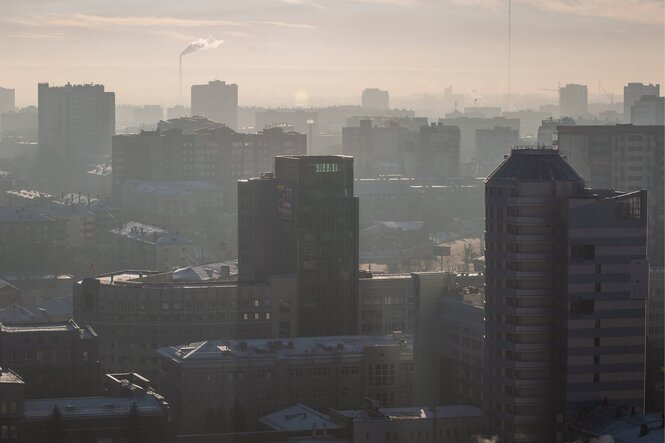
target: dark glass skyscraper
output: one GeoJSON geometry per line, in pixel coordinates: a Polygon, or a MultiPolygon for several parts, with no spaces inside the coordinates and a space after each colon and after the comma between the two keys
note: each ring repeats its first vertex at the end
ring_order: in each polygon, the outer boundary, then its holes
{"type": "Polygon", "coordinates": [[[353,334],[357,332],[358,274],[358,199],[353,194],[353,158],[344,156],[277,156],[275,162],[275,173],[239,183],[238,197],[239,235],[238,241],[240,281],[263,280],[272,275],[296,275],[298,282],[298,306],[284,306],[283,309],[298,309],[297,325],[279,325],[284,335],[315,336],[353,334]]]}

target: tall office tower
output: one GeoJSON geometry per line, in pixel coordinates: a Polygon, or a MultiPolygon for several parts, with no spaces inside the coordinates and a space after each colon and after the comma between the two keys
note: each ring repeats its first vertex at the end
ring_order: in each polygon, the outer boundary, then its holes
{"type": "Polygon", "coordinates": [[[291,327],[291,335],[308,336],[340,335],[357,333],[358,291],[358,237],[359,233],[358,200],[353,194],[353,158],[344,156],[278,156],[275,160],[275,174],[264,174],[262,178],[240,181],[238,185],[238,240],[240,281],[262,280],[272,275],[297,275],[298,306],[284,308],[297,310],[297,333],[291,327]]]}
{"type": "Polygon", "coordinates": [[[651,267],[664,267],[665,263],[663,254],[665,247],[665,178],[664,165],[665,135],[663,126],[612,125],[614,126],[558,126],[558,147],[569,162],[588,182],[590,187],[632,191],[643,189],[648,190],[649,243],[648,255],[651,267]]]}
{"type": "Polygon", "coordinates": [[[207,85],[192,85],[191,90],[191,115],[206,117],[213,121],[223,123],[233,129],[237,129],[238,115],[238,88],[237,84],[228,84],[223,81],[216,80],[209,81],[207,85]]]}
{"type": "Polygon", "coordinates": [[[650,84],[646,85],[641,83],[628,83],[624,88],[624,116],[623,121],[626,123],[632,123],[632,112],[631,108],[642,96],[654,96],[658,97],[660,94],[660,84],[650,84]]]}
{"type": "Polygon", "coordinates": [[[572,84],[568,84],[559,89],[559,109],[561,117],[577,117],[586,116],[588,112],[588,90],[586,85],[572,84]]]}
{"type": "Polygon", "coordinates": [[[56,154],[70,160],[79,159],[85,161],[96,161],[101,157],[111,153],[111,139],[115,129],[115,96],[113,92],[106,92],[103,85],[96,84],[74,85],[68,84],[62,87],[50,87],[48,83],[39,83],[38,88],[38,118],[40,151],[56,154]]]}
{"type": "Polygon", "coordinates": [[[375,88],[368,88],[363,91],[362,96],[362,107],[368,109],[378,109],[385,110],[390,109],[389,104],[389,92],[375,88]]]}
{"type": "Polygon", "coordinates": [[[6,88],[0,87],[0,113],[11,112],[15,110],[15,90],[6,88]]]}
{"type": "Polygon", "coordinates": [[[646,190],[625,193],[585,188],[584,179],[553,149],[514,149],[506,160],[487,178],[486,185],[486,333],[484,372],[484,401],[487,428],[505,442],[543,442],[566,441],[566,424],[569,419],[604,403],[642,408],[644,396],[645,307],[648,283],[648,264],[646,258],[646,190]]]}

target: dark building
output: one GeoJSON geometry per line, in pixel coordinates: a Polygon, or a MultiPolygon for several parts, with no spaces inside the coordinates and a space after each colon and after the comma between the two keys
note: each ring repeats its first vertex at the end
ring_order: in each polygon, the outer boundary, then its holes
{"type": "Polygon", "coordinates": [[[100,370],[97,358],[97,336],[94,330],[89,326],[81,328],[71,319],[67,322],[21,325],[0,324],[0,366],[13,368],[27,384],[25,391],[26,398],[62,397],[67,396],[90,396],[99,394],[100,370]]]}
{"type": "Polygon", "coordinates": [[[643,189],[648,190],[649,244],[649,258],[651,267],[665,267],[664,253],[665,249],[665,174],[664,169],[665,129],[663,125],[645,126],[628,125],[588,126],[557,126],[559,148],[568,161],[585,179],[590,187],[631,191],[643,189]]]}
{"type": "Polygon", "coordinates": [[[460,128],[455,126],[446,126],[440,123],[432,123],[431,125],[421,127],[418,136],[407,141],[404,157],[404,167],[406,176],[420,178],[436,178],[443,179],[460,177],[460,128]]]}
{"type": "Polygon", "coordinates": [[[192,134],[186,134],[189,120],[171,121],[171,123],[183,126],[167,131],[143,132],[137,135],[125,135],[113,137],[113,200],[119,202],[123,183],[131,179],[146,181],[206,181],[222,186],[225,191],[225,208],[234,213],[236,206],[236,180],[254,177],[271,168],[274,157],[278,155],[304,155],[306,151],[307,135],[285,131],[280,128],[272,128],[253,134],[238,133],[229,128],[201,129],[192,134]]]}
{"type": "Polygon", "coordinates": [[[485,346],[483,396],[488,430],[505,442],[540,442],[567,441],[567,424],[578,416],[606,403],[618,406],[628,405],[641,412],[644,403],[645,361],[645,307],[648,287],[646,191],[621,192],[586,188],[584,180],[555,149],[513,149],[510,156],[488,177],[486,185],[486,263],[485,346]]]}
{"type": "Polygon", "coordinates": [[[239,262],[240,280],[262,280],[271,275],[297,275],[298,284],[298,336],[342,335],[355,333],[357,328],[358,278],[358,199],[353,194],[353,158],[344,156],[278,156],[275,161],[275,174],[239,182],[238,189],[239,262]]]}
{"type": "Polygon", "coordinates": [[[168,422],[168,405],[164,399],[151,388],[148,380],[135,373],[107,374],[105,378],[105,392],[103,396],[31,399],[26,398],[24,390],[28,384],[16,373],[8,369],[0,368],[0,441],[40,443],[63,442],[96,443],[118,443],[130,441],[149,443],[160,443],[168,440],[171,434],[171,429],[168,422]]]}
{"type": "Polygon", "coordinates": [[[192,85],[191,90],[191,106],[192,116],[200,116],[208,118],[216,122],[224,123],[229,127],[233,129],[237,129],[238,117],[238,86],[235,84],[228,84],[223,81],[215,80],[203,85],[192,85]]]}

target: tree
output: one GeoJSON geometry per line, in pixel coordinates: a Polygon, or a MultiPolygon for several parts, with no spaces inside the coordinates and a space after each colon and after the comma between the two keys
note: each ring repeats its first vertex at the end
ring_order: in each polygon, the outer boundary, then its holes
{"type": "Polygon", "coordinates": [[[59,409],[55,404],[49,421],[48,432],[48,439],[49,443],[65,443],[64,435],[62,427],[62,414],[59,409]]]}

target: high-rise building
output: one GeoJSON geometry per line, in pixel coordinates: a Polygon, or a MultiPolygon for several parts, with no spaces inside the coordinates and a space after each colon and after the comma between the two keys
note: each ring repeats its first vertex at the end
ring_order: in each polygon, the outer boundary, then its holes
{"type": "Polygon", "coordinates": [[[584,180],[554,149],[513,149],[509,157],[488,177],[486,184],[486,333],[483,381],[487,429],[506,442],[543,442],[566,441],[566,424],[570,419],[605,403],[642,409],[644,400],[645,342],[645,307],[648,284],[648,264],[646,258],[646,191],[622,192],[586,188],[584,180]]]}
{"type": "Polygon", "coordinates": [[[643,96],[654,96],[658,97],[660,94],[660,84],[650,84],[646,85],[641,83],[628,83],[624,88],[624,96],[623,100],[624,110],[624,117],[623,121],[626,123],[632,123],[632,111],[631,107],[643,96]]]}
{"type": "Polygon", "coordinates": [[[558,146],[569,162],[587,181],[590,187],[632,191],[643,189],[648,190],[649,212],[649,258],[651,266],[658,267],[665,266],[663,255],[665,247],[665,218],[664,167],[665,135],[663,126],[612,125],[614,126],[558,126],[558,146]]]}
{"type": "Polygon", "coordinates": [[[559,109],[561,117],[577,117],[586,116],[588,112],[588,89],[586,85],[572,84],[568,84],[559,89],[559,109]]]}
{"type": "Polygon", "coordinates": [[[271,275],[296,275],[298,282],[298,336],[315,336],[353,334],[357,329],[358,295],[358,243],[359,233],[358,200],[353,193],[353,158],[344,156],[278,156],[275,160],[275,174],[265,174],[260,178],[242,181],[238,185],[238,241],[240,281],[262,280],[271,275]]]}
{"type": "Polygon", "coordinates": [[[214,121],[222,123],[233,129],[237,129],[238,115],[238,88],[237,84],[228,84],[223,81],[216,80],[209,81],[207,85],[192,85],[191,90],[191,115],[206,117],[214,121]]]}
{"type": "Polygon", "coordinates": [[[661,97],[652,95],[644,95],[631,106],[631,118],[630,123],[637,125],[665,125],[665,97],[661,97]]]}
{"type": "Polygon", "coordinates": [[[362,96],[362,107],[368,109],[380,109],[384,110],[390,109],[389,102],[389,92],[385,90],[381,90],[376,88],[368,88],[363,91],[362,96]]]}
{"type": "Polygon", "coordinates": [[[11,112],[15,110],[15,90],[13,89],[0,87],[0,113],[11,112]]]}
{"type": "Polygon", "coordinates": [[[460,177],[460,129],[455,126],[447,126],[440,123],[431,123],[431,125],[421,127],[418,135],[407,140],[404,156],[404,169],[407,176],[419,178],[436,178],[441,179],[456,178],[460,177]]]}
{"type": "Polygon", "coordinates": [[[40,152],[53,155],[71,161],[97,162],[99,158],[111,153],[111,139],[115,129],[115,93],[104,91],[104,86],[99,84],[72,85],[68,83],[61,87],[50,87],[48,83],[39,83],[38,88],[38,116],[40,152]]]}
{"type": "Polygon", "coordinates": [[[508,127],[502,127],[498,126],[490,129],[480,129],[476,130],[476,164],[478,168],[476,176],[485,176],[491,172],[502,162],[504,158],[510,151],[513,146],[519,144],[519,131],[508,127]]]}

